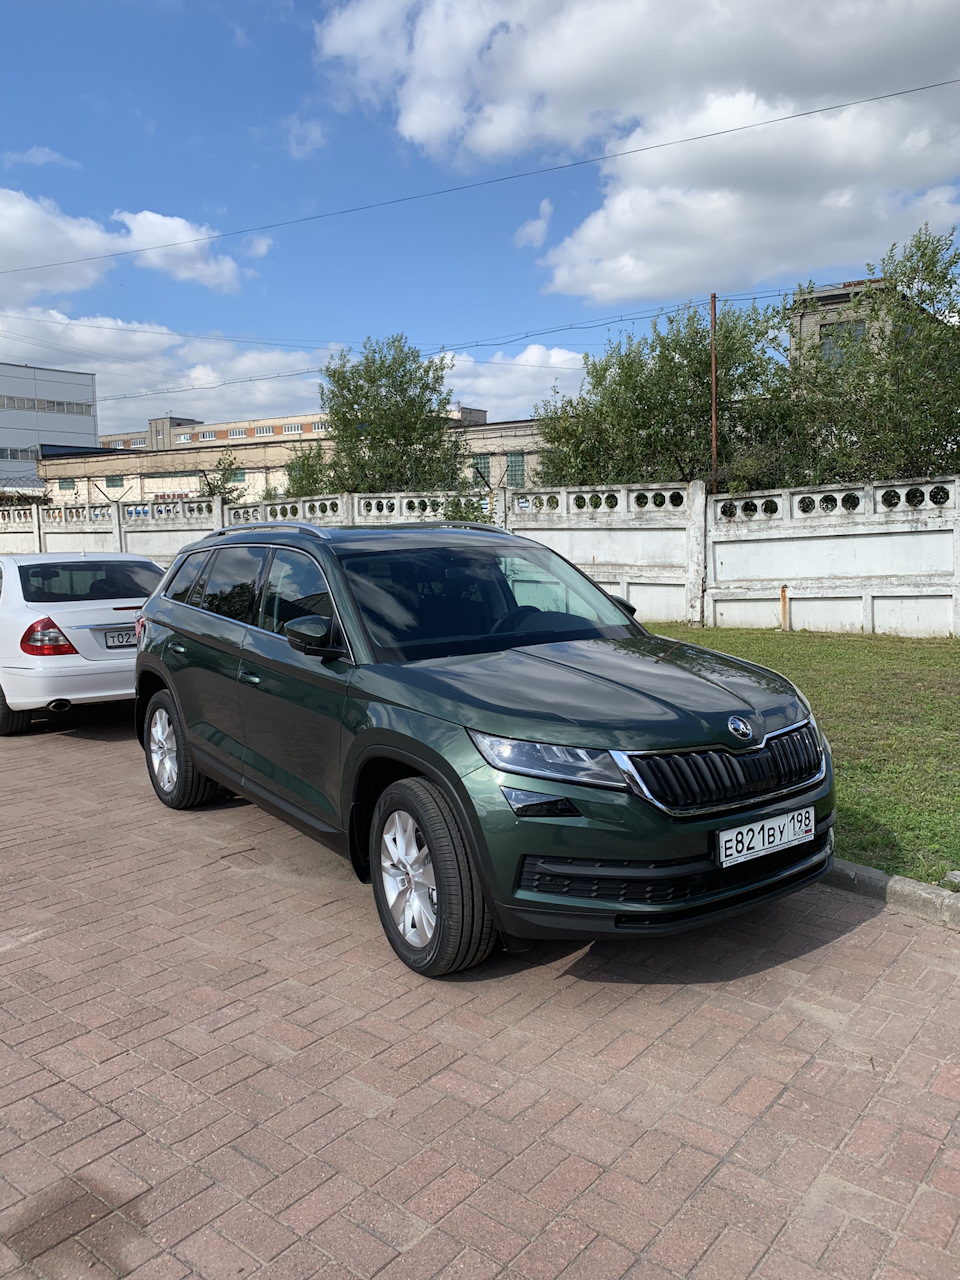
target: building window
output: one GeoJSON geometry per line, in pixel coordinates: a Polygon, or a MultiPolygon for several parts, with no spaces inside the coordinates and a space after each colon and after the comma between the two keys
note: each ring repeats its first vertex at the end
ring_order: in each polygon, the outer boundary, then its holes
{"type": "Polygon", "coordinates": [[[247,433],[245,428],[231,428],[228,432],[228,438],[234,439],[237,438],[245,438],[247,433]]]}
{"type": "Polygon", "coordinates": [[[123,441],[117,441],[112,444],[111,448],[121,450],[125,447],[123,441]]]}
{"type": "Polygon", "coordinates": [[[134,438],[136,439],[131,439],[130,446],[132,448],[141,448],[146,447],[146,438],[134,438]]]}
{"type": "Polygon", "coordinates": [[[60,491],[75,491],[75,480],[71,479],[58,479],[58,487],[60,491]]]}
{"type": "Polygon", "coordinates": [[[825,361],[834,366],[843,359],[843,345],[852,339],[855,344],[861,341],[865,334],[866,326],[865,320],[859,320],[822,324],[819,330],[821,352],[825,361]]]}
{"type": "Polygon", "coordinates": [[[106,477],[105,483],[107,488],[122,488],[124,484],[124,476],[112,475],[106,477]]]}
{"type": "Polygon", "coordinates": [[[8,396],[0,396],[0,409],[17,409],[31,411],[93,416],[93,405],[85,402],[65,402],[50,400],[8,396]]]}
{"type": "Polygon", "coordinates": [[[231,472],[229,479],[229,483],[234,484],[241,484],[246,482],[246,474],[244,469],[238,469],[231,472]]]}
{"type": "Polygon", "coordinates": [[[257,426],[255,429],[255,435],[257,436],[274,435],[274,428],[271,426],[257,426]]]}
{"type": "Polygon", "coordinates": [[[489,488],[490,480],[490,471],[491,459],[489,454],[483,454],[481,455],[474,455],[472,461],[473,473],[471,478],[473,483],[477,484],[481,483],[489,488]]]}
{"type": "Polygon", "coordinates": [[[302,432],[302,424],[298,423],[283,424],[283,434],[297,434],[302,432]]]}
{"type": "Polygon", "coordinates": [[[157,439],[162,440],[164,433],[163,428],[156,428],[156,435],[157,439]]]}
{"type": "Polygon", "coordinates": [[[213,431],[201,431],[198,435],[198,439],[202,441],[209,440],[214,440],[217,434],[213,431]]]}
{"type": "Polygon", "coordinates": [[[181,444],[190,443],[192,440],[192,435],[189,433],[183,433],[175,436],[175,443],[181,444]]]}
{"type": "Polygon", "coordinates": [[[508,452],[507,457],[506,482],[509,487],[523,487],[525,483],[525,455],[521,452],[508,452]]]}
{"type": "Polygon", "coordinates": [[[36,448],[0,448],[0,459],[6,460],[29,461],[36,461],[38,457],[38,452],[36,448]]]}
{"type": "Polygon", "coordinates": [[[322,422],[316,421],[312,423],[313,430],[318,431],[322,431],[327,429],[327,422],[322,422]]]}

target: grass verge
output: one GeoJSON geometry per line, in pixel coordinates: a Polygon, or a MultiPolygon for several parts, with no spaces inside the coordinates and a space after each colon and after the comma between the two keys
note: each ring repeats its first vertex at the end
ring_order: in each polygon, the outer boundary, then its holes
{"type": "Polygon", "coordinates": [[[838,795],[837,856],[924,881],[937,883],[948,870],[960,868],[960,640],[730,629],[692,629],[677,623],[650,623],[650,630],[744,658],[782,672],[806,694],[833,750],[838,795]]]}

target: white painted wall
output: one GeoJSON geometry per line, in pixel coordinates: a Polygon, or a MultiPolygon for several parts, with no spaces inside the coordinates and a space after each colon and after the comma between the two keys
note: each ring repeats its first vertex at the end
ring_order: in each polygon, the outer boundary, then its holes
{"type": "MultiPolygon", "coordinates": [[[[924,636],[960,635],[960,481],[952,476],[941,480],[771,491],[756,494],[707,496],[703,484],[497,491],[493,498],[496,523],[560,551],[611,592],[634,602],[642,619],[722,626],[877,632],[924,636]]],[[[166,503],[10,509],[0,507],[0,552],[128,549],[168,564],[182,546],[219,527],[297,518],[319,525],[393,525],[438,518],[444,495],[395,493],[379,495],[329,495],[272,504],[244,503],[222,511],[218,499],[166,503]]]]}

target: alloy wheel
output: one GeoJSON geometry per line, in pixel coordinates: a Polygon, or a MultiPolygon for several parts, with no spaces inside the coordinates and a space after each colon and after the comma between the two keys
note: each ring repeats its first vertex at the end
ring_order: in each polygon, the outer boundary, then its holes
{"type": "Polygon", "coordinates": [[[176,785],[179,773],[177,742],[173,724],[166,710],[161,707],[155,711],[150,723],[149,740],[149,750],[152,769],[158,785],[166,792],[171,792],[176,785]]]}
{"type": "Polygon", "coordinates": [[[381,875],[388,908],[401,935],[407,944],[416,948],[425,948],[432,938],[437,925],[437,892],[433,861],[423,835],[411,814],[403,810],[394,810],[386,820],[381,839],[381,875]]]}

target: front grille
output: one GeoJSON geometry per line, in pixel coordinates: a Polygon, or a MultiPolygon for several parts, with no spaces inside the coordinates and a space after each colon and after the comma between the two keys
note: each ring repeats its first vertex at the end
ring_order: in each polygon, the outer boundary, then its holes
{"type": "Polygon", "coordinates": [[[809,859],[827,848],[830,833],[823,832],[810,841],[723,869],[703,859],[692,863],[640,864],[621,861],[535,856],[526,856],[521,863],[519,890],[583,900],[635,905],[664,905],[684,903],[762,881],[809,859]]]}
{"type": "Polygon", "coordinates": [[[629,760],[652,799],[673,813],[693,812],[703,809],[735,805],[796,788],[815,779],[822,769],[823,753],[817,730],[811,723],[768,738],[764,745],[751,751],[734,752],[721,748],[690,752],[630,755],[629,760]]]}

